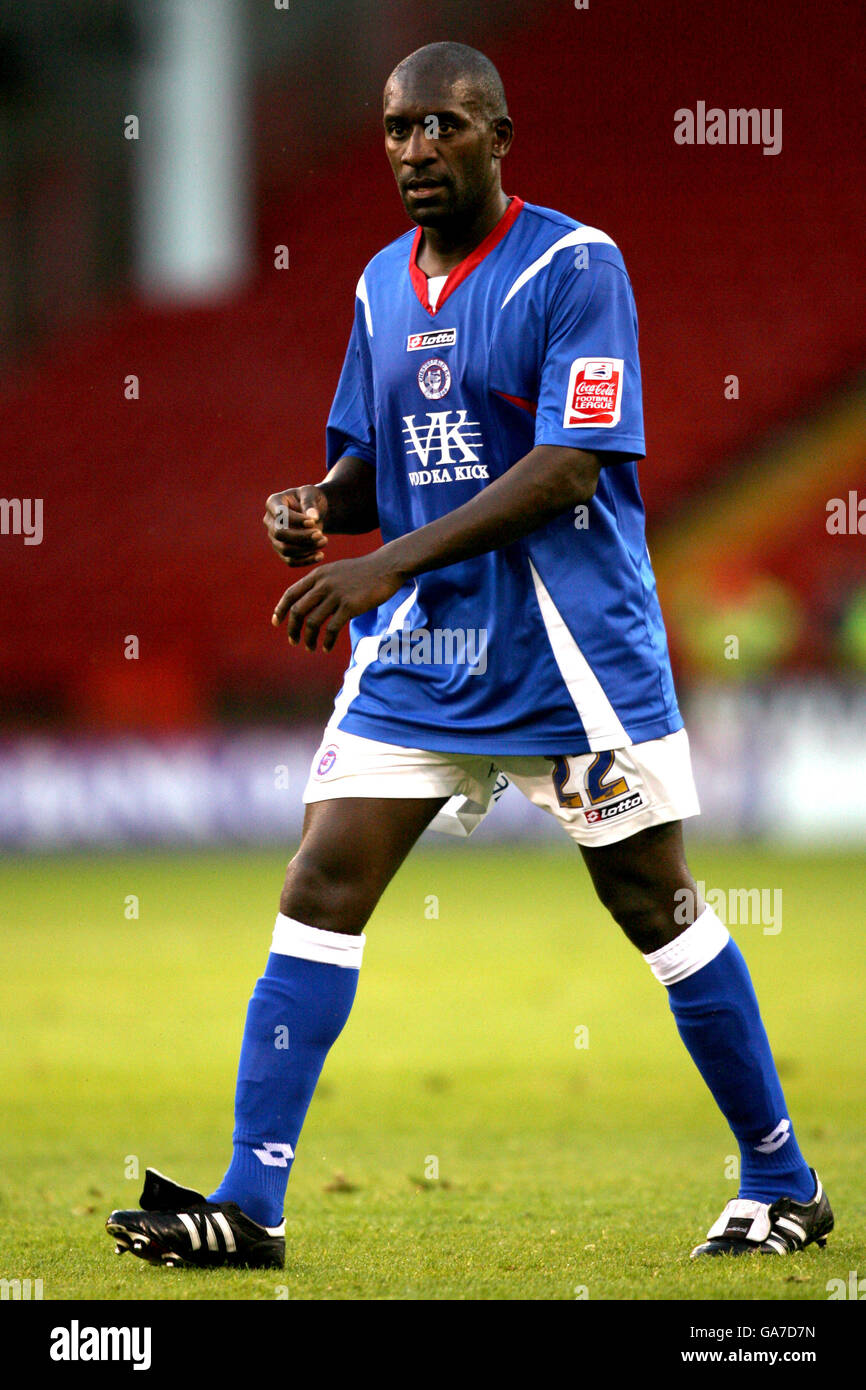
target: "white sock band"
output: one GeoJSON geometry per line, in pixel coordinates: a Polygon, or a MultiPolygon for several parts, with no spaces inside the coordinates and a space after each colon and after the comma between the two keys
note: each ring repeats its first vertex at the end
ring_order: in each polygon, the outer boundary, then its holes
{"type": "Polygon", "coordinates": [[[724,948],[730,938],[728,930],[711,907],[707,906],[694,923],[667,945],[644,957],[656,978],[666,986],[671,986],[691,976],[715,958],[724,948]]]}
{"type": "Polygon", "coordinates": [[[360,970],[366,935],[344,934],[318,929],[278,913],[275,923],[271,947],[272,952],[352,969],[360,970]]]}

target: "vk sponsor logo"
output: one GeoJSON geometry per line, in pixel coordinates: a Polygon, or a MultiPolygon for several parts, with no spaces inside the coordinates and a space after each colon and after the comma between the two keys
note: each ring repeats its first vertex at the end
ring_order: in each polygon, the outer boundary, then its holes
{"type": "Polygon", "coordinates": [[[418,423],[415,414],[404,416],[404,434],[407,456],[420,461],[421,469],[408,475],[413,486],[473,479],[488,479],[487,465],[480,463],[480,452],[483,447],[479,422],[469,420],[466,409],[427,412],[425,423],[418,423]]]}

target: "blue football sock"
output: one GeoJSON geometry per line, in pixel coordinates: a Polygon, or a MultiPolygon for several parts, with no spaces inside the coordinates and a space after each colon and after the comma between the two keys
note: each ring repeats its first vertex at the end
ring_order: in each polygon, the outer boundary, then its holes
{"type": "Polygon", "coordinates": [[[667,986],[671,1010],[684,1043],[736,1137],[741,1152],[739,1197],[770,1203],[784,1195],[806,1202],[814,1195],[815,1184],[795,1137],[744,956],[713,910],[707,907],[695,923],[667,946],[646,957],[658,979],[667,986]]]}
{"type": "Polygon", "coordinates": [[[220,1185],[207,1199],[214,1202],[235,1201],[250,1218],[270,1228],[280,1224],[289,1174],[301,1128],[328,1052],[345,1025],[356,993],[365,937],[322,931],[279,914],[265,973],[257,982],[248,1009],[241,1051],[236,1093],[233,1160],[220,1185]]]}

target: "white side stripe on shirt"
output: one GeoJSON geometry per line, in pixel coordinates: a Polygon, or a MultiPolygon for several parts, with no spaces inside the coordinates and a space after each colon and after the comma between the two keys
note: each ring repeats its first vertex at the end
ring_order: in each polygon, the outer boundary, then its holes
{"type": "Polygon", "coordinates": [[[336,699],[333,712],[328,727],[336,726],[345,715],[349,706],[358,694],[361,679],[366,669],[377,659],[380,646],[386,635],[401,630],[417,596],[417,586],[413,585],[412,592],[395,610],[386,632],[371,634],[360,639],[354,651],[354,663],[346,672],[342,690],[336,699]]]}
{"type": "Polygon", "coordinates": [[[604,751],[615,748],[631,746],[633,741],[627,734],[596,676],[563,619],[530,559],[529,564],[542,619],[561,675],[583,724],[592,751],[604,751]]]}

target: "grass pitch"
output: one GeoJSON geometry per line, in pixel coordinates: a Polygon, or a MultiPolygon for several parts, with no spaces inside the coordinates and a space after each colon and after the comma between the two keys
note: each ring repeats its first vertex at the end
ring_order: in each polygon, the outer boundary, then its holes
{"type": "Polygon", "coordinates": [[[597,903],[576,851],[490,850],[417,851],[392,885],[370,925],[356,1008],[328,1061],[300,1142],[288,1194],[286,1271],[242,1272],[155,1269],[129,1256],[117,1260],[103,1224],[109,1208],[136,1206],[146,1164],[209,1192],[229,1159],[235,1070],[248,995],[265,962],[283,867],[278,853],[37,858],[0,865],[5,944],[0,999],[5,1036],[0,1065],[4,1115],[0,1212],[2,1277],[42,1279],[45,1299],[142,1299],[827,1300],[827,1281],[866,1268],[862,1125],[866,1072],[861,911],[851,889],[863,872],[854,855],[812,859],[745,849],[693,852],[692,871],[710,885],[782,888],[783,930],[766,935],[759,924],[733,928],[750,965],[802,1147],[825,1181],[838,1218],[827,1248],[784,1259],[689,1262],[688,1253],[735,1191],[732,1139],[677,1036],[663,990],[597,903]]]}

